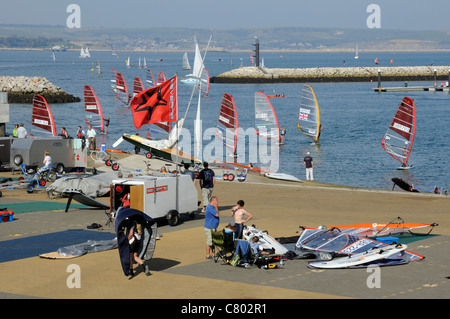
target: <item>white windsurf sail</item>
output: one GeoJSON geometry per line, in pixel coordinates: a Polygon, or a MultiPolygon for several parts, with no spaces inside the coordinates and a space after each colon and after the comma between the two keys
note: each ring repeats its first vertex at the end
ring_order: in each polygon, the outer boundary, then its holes
{"type": "Polygon", "coordinates": [[[32,121],[31,120],[32,127],[31,132],[45,133],[46,135],[57,136],[56,128],[53,116],[51,111],[44,97],[40,95],[35,94],[33,98],[32,121]]]}
{"type": "Polygon", "coordinates": [[[209,92],[209,88],[210,82],[209,73],[207,69],[208,68],[203,68],[200,78],[200,90],[207,96],[209,92]]]}
{"type": "Polygon", "coordinates": [[[111,77],[110,82],[111,89],[114,93],[116,92],[117,80],[117,73],[115,69],[113,68],[111,73],[111,77]]]}
{"type": "Polygon", "coordinates": [[[84,86],[84,93],[85,115],[85,119],[86,123],[91,125],[95,129],[100,131],[104,130],[103,114],[100,103],[94,91],[91,86],[84,86]]]}
{"type": "Polygon", "coordinates": [[[188,58],[187,52],[185,52],[182,59],[182,65],[184,70],[190,70],[191,68],[188,58]]]}
{"type": "Polygon", "coordinates": [[[310,138],[316,142],[318,142],[320,134],[320,113],[318,103],[312,87],[308,85],[304,85],[302,89],[300,101],[299,115],[298,122],[298,129],[306,136],[310,138]]]}
{"type": "Polygon", "coordinates": [[[254,98],[255,110],[255,128],[258,135],[273,141],[278,143],[280,139],[280,134],[278,122],[276,114],[274,109],[267,97],[263,92],[255,92],[254,98]]]}
{"type": "Polygon", "coordinates": [[[216,131],[216,135],[223,143],[228,150],[234,155],[236,154],[236,150],[238,135],[238,117],[233,97],[230,94],[226,93],[223,96],[216,131]]]}
{"type": "Polygon", "coordinates": [[[394,117],[381,142],[382,146],[387,153],[406,166],[414,141],[416,125],[415,106],[414,100],[408,97],[404,97],[398,108],[394,117]]]}

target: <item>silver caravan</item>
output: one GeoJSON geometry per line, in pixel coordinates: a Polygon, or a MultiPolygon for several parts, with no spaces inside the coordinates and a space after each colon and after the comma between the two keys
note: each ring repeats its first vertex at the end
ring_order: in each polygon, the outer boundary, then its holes
{"type": "Polygon", "coordinates": [[[48,150],[52,159],[52,165],[59,174],[68,169],[79,168],[87,168],[87,148],[81,139],[64,139],[60,137],[42,138],[44,137],[28,137],[26,138],[15,138],[11,146],[10,155],[10,164],[12,169],[20,169],[20,164],[25,164],[29,166],[42,166],[42,162],[44,157],[44,152],[48,150]]]}

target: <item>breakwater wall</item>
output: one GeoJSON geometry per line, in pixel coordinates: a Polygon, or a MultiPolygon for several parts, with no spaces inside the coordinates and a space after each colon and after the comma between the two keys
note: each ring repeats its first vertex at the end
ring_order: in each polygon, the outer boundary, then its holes
{"type": "Polygon", "coordinates": [[[378,81],[379,77],[381,81],[434,81],[436,71],[436,80],[443,81],[449,80],[450,66],[425,66],[403,67],[346,67],[336,68],[332,67],[314,68],[265,68],[251,66],[253,67],[243,67],[226,72],[211,78],[211,83],[295,83],[318,82],[355,82],[378,81]]]}
{"type": "Polygon", "coordinates": [[[16,103],[27,104],[32,103],[33,97],[36,94],[42,95],[46,99],[48,103],[63,103],[80,102],[80,98],[79,98],[67,93],[59,87],[55,85],[43,77],[8,76],[0,76],[0,92],[8,92],[8,103],[12,104],[16,103]]]}

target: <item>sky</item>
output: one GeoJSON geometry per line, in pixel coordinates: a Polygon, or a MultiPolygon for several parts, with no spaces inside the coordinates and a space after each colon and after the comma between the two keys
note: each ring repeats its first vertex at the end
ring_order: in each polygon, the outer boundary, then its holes
{"type": "Polygon", "coordinates": [[[71,4],[79,5],[81,28],[96,27],[146,28],[151,27],[175,27],[221,29],[230,29],[262,27],[294,27],[368,28],[367,19],[376,12],[367,12],[368,5],[375,4],[379,6],[379,27],[388,30],[450,30],[450,0],[444,0],[279,0],[121,0],[19,0],[9,1],[3,0],[0,12],[0,24],[65,25],[67,19],[72,12],[67,12],[67,7],[71,4]]]}

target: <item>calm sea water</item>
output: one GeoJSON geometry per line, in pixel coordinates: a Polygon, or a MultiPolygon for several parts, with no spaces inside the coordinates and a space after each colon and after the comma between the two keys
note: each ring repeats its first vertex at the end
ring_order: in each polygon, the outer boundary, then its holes
{"type": "MultiPolygon", "coordinates": [[[[377,83],[311,83],[318,100],[323,128],[320,146],[311,145],[309,140],[298,131],[297,123],[300,95],[302,84],[248,84],[244,85],[226,84],[211,84],[209,96],[201,98],[203,129],[216,126],[221,100],[224,93],[233,95],[238,111],[240,126],[245,129],[252,127],[254,122],[254,110],[253,99],[255,90],[267,93],[284,92],[286,99],[271,99],[279,120],[280,126],[284,125],[287,130],[285,145],[280,147],[280,172],[288,173],[304,179],[303,158],[308,150],[314,159],[315,167],[314,173],[316,181],[336,184],[383,189],[392,189],[391,177],[399,177],[414,183],[417,188],[431,189],[436,185],[445,189],[450,189],[450,172],[447,161],[450,156],[449,142],[450,138],[450,94],[441,92],[375,93],[372,89],[377,83]],[[416,137],[409,163],[415,166],[409,172],[395,169],[400,165],[382,149],[380,142],[400,102],[406,94],[415,100],[417,119],[416,137]]],[[[0,76],[43,76],[66,91],[83,99],[83,85],[91,85],[99,98],[104,114],[112,119],[107,135],[98,136],[97,145],[104,142],[108,149],[124,133],[136,133],[147,135],[147,129],[136,130],[133,124],[131,110],[116,99],[110,88],[110,75],[112,67],[124,75],[131,91],[133,76],[145,78],[143,69],[137,68],[139,57],[146,58],[148,67],[156,74],[161,69],[168,78],[178,73],[181,77],[184,73],[181,63],[182,53],[118,53],[117,57],[108,52],[91,52],[91,59],[80,59],[77,52],[57,52],[55,63],[49,51],[0,51],[0,76]],[[98,58],[104,75],[98,78],[95,67],[98,58]],[[135,67],[126,69],[125,61],[129,56],[135,67]]],[[[361,53],[358,61],[349,53],[261,53],[266,66],[290,68],[305,67],[331,67],[352,66],[374,66],[373,60],[377,57],[382,66],[450,65],[450,53],[361,53]]],[[[250,65],[249,53],[207,53],[205,64],[212,77],[237,67],[250,65]]],[[[75,103],[50,105],[58,128],[64,125],[73,136],[77,126],[84,125],[84,103],[75,103]]],[[[15,123],[23,122],[30,129],[32,105],[12,104],[10,110],[10,120],[6,131],[11,132],[15,123]]],[[[185,113],[193,87],[179,83],[178,95],[180,115],[185,113]]],[[[193,132],[196,104],[194,98],[184,126],[193,132]]],[[[132,150],[132,146],[124,141],[118,149],[132,150]]],[[[384,86],[403,86],[404,83],[386,82],[384,86]]],[[[411,83],[415,85],[430,85],[432,81],[411,83]]],[[[191,64],[194,58],[190,53],[191,64]]]]}

